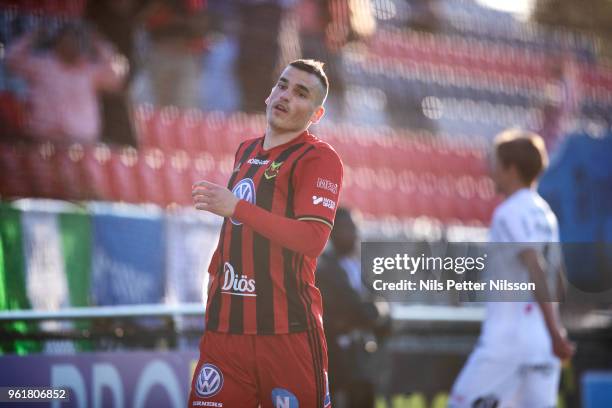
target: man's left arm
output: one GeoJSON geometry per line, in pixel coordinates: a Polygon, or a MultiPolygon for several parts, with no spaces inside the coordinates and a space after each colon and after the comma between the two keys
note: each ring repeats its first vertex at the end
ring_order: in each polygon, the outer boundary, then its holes
{"type": "Polygon", "coordinates": [[[93,65],[96,88],[100,90],[111,91],[116,91],[120,89],[127,75],[130,68],[127,59],[122,55],[116,52],[113,46],[104,39],[96,31],[92,35],[93,46],[97,55],[97,60],[93,65]]]}
{"type": "Polygon", "coordinates": [[[247,225],[257,232],[284,247],[311,257],[319,256],[327,243],[335,215],[337,198],[342,181],[342,164],[335,154],[314,155],[297,166],[294,177],[295,193],[294,219],[275,214],[235,197],[231,191],[226,188],[207,181],[202,181],[195,184],[192,193],[196,209],[208,211],[224,217],[232,217],[247,225]],[[323,181],[318,183],[318,179],[325,180],[325,186],[329,190],[335,191],[335,200],[325,201],[317,195],[323,190],[323,181]]]}

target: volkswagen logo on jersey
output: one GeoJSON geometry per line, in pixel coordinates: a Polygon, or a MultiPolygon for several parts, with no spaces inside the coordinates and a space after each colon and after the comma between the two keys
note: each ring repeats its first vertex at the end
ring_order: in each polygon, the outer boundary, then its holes
{"type": "Polygon", "coordinates": [[[208,398],[214,396],[222,389],[224,380],[221,372],[214,364],[205,363],[201,368],[196,381],[196,393],[203,398],[208,398]]]}
{"type": "MultiPolygon", "coordinates": [[[[232,190],[232,192],[235,196],[252,204],[256,204],[256,193],[254,184],[253,180],[249,178],[246,178],[241,180],[236,184],[232,190]]],[[[237,226],[242,225],[242,223],[231,218],[230,219],[232,223],[237,226]]]]}

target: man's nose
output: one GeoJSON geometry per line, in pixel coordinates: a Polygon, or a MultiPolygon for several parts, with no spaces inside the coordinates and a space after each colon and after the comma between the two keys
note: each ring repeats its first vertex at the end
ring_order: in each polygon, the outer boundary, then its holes
{"type": "Polygon", "coordinates": [[[290,90],[288,89],[281,89],[279,95],[279,99],[283,100],[284,101],[288,101],[290,97],[290,90]]]}

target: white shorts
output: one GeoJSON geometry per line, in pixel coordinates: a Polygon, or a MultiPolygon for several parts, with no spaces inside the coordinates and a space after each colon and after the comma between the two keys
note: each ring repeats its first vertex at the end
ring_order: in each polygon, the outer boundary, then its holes
{"type": "Polygon", "coordinates": [[[552,356],[545,358],[540,362],[534,363],[522,361],[519,356],[498,357],[481,347],[477,347],[471,355],[452,388],[448,403],[448,408],[553,408],[557,406],[558,389],[561,371],[561,365],[559,360],[552,356]]]}

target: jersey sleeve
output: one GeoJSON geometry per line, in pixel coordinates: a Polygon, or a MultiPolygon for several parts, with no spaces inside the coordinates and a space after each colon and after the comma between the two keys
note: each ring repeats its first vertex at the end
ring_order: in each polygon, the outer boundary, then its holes
{"type": "Polygon", "coordinates": [[[297,163],[293,178],[293,184],[295,189],[294,202],[294,217],[299,220],[316,221],[321,222],[332,228],[342,184],[343,174],[343,165],[336,152],[329,148],[317,148],[297,163]]]}

